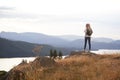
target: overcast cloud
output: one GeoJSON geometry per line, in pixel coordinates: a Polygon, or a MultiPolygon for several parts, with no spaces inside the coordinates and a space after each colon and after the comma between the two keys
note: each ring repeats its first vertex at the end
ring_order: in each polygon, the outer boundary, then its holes
{"type": "Polygon", "coordinates": [[[120,4],[119,6],[120,1],[118,0],[0,0],[0,31],[8,31],[13,32],[11,31],[22,32],[37,32],[52,35],[74,35],[78,35],[83,36],[84,34],[85,23],[90,23],[94,31],[93,37],[107,37],[115,39],[120,39],[119,35],[120,35],[120,11],[120,4]]]}

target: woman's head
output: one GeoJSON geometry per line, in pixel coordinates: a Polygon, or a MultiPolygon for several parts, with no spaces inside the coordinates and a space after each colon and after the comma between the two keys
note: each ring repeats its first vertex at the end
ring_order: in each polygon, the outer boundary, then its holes
{"type": "Polygon", "coordinates": [[[86,26],[86,28],[90,29],[88,28],[90,28],[90,24],[87,23],[86,26]]]}

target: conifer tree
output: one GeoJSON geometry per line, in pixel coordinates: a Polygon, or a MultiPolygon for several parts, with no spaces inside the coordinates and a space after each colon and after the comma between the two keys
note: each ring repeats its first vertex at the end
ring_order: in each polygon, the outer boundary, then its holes
{"type": "Polygon", "coordinates": [[[56,59],[57,55],[57,51],[55,49],[54,51],[54,59],[56,59]]]}
{"type": "Polygon", "coordinates": [[[61,51],[59,51],[59,58],[61,59],[63,55],[61,51]]]}
{"type": "Polygon", "coordinates": [[[54,55],[53,54],[53,50],[51,48],[50,53],[50,58],[52,59],[54,55]]]}

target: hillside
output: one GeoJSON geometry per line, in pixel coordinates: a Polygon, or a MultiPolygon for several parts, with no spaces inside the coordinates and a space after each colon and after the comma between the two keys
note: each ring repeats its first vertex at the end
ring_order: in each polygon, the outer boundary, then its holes
{"type": "Polygon", "coordinates": [[[62,44],[68,43],[67,42],[67,41],[63,39],[53,36],[46,35],[41,33],[37,33],[27,32],[23,33],[9,32],[1,32],[0,35],[3,39],[4,38],[17,41],[23,41],[33,43],[41,44],[45,44],[59,47],[63,45],[62,44]]]}
{"type": "Polygon", "coordinates": [[[118,55],[120,54],[102,55],[91,53],[77,52],[79,53],[73,53],[68,57],[64,59],[60,60],[53,60],[49,58],[45,57],[37,57],[34,61],[29,63],[23,62],[17,66],[10,70],[3,80],[37,80],[71,80],[119,80],[120,78],[120,55],[118,55]]]}
{"type": "Polygon", "coordinates": [[[41,56],[45,56],[49,55],[50,48],[51,49],[56,49],[56,50],[64,52],[64,54],[70,53],[69,52],[70,50],[62,48],[53,47],[48,45],[43,45],[30,43],[21,41],[13,41],[2,38],[0,38],[0,58],[7,57],[25,57],[36,56],[36,54],[34,54],[32,50],[37,46],[35,45],[39,46],[43,46],[43,48],[41,50],[40,54],[41,56]]]}

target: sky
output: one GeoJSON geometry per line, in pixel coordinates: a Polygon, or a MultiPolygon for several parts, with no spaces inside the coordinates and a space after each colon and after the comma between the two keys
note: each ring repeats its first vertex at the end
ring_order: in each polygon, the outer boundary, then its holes
{"type": "Polygon", "coordinates": [[[86,23],[90,23],[91,26],[93,30],[93,37],[103,37],[115,39],[120,39],[120,1],[118,0],[0,0],[0,32],[4,31],[9,32],[19,32],[17,33],[26,32],[34,32],[41,33],[49,35],[73,35],[84,36],[84,31],[86,23]]]}

